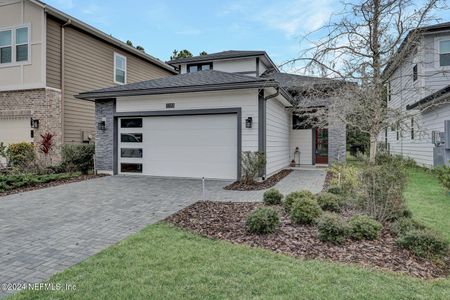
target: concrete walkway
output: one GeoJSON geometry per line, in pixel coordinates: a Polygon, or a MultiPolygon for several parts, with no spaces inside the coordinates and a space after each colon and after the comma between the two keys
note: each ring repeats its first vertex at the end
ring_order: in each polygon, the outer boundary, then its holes
{"type": "MultiPolygon", "coordinates": [[[[157,178],[149,177],[114,176],[101,178],[8,196],[0,197],[0,283],[15,282],[37,283],[47,279],[52,275],[73,265],[138,231],[147,225],[159,221],[188,205],[202,199],[202,180],[157,178]]],[[[294,171],[275,186],[284,194],[297,190],[308,189],[314,192],[319,192],[323,185],[326,170],[316,170],[294,171]]],[[[241,192],[222,190],[229,182],[221,181],[206,181],[206,199],[217,201],[261,201],[264,191],[241,192]]]]}

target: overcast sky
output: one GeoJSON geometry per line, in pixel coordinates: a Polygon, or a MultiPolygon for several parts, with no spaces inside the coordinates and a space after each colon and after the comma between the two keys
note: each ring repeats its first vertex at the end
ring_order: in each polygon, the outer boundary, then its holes
{"type": "Polygon", "coordinates": [[[173,50],[188,49],[195,55],[204,50],[209,53],[227,50],[265,50],[277,64],[296,57],[304,45],[300,44],[301,36],[322,26],[333,13],[339,12],[342,8],[340,1],[332,0],[243,0],[219,1],[215,0],[203,1],[127,0],[43,0],[47,3],[123,41],[130,40],[136,45],[142,45],[146,52],[163,60],[168,60],[173,50]]]}

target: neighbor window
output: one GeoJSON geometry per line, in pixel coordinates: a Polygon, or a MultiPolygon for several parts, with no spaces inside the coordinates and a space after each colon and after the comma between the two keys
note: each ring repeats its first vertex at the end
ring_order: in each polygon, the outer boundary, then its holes
{"type": "Polygon", "coordinates": [[[130,119],[121,119],[121,128],[142,128],[142,118],[132,118],[130,119]]]}
{"type": "Polygon", "coordinates": [[[29,27],[19,27],[6,30],[0,30],[0,64],[7,64],[15,62],[29,62],[29,27]]]}
{"type": "Polygon", "coordinates": [[[212,63],[201,63],[197,64],[193,64],[187,65],[187,72],[190,73],[191,73],[204,70],[209,70],[213,68],[212,63]]]}
{"type": "Polygon", "coordinates": [[[391,101],[391,83],[389,80],[387,83],[386,89],[388,101],[391,101]]]}
{"type": "Polygon", "coordinates": [[[117,53],[114,53],[114,82],[118,84],[125,84],[127,79],[127,61],[126,57],[117,53]]]}
{"type": "Polygon", "coordinates": [[[413,70],[413,81],[416,81],[418,78],[418,65],[416,65],[418,64],[414,65],[413,70]]]}
{"type": "Polygon", "coordinates": [[[412,117],[411,120],[411,140],[415,139],[414,138],[414,117],[412,117]]]}
{"type": "Polygon", "coordinates": [[[440,41],[439,46],[439,50],[440,66],[450,66],[450,40],[443,40],[445,41],[440,41]]]}

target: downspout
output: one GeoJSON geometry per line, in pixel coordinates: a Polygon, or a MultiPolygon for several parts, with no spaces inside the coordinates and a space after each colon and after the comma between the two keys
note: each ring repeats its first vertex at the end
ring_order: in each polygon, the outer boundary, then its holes
{"type": "Polygon", "coordinates": [[[63,145],[64,143],[64,135],[65,131],[64,116],[65,93],[65,27],[69,26],[72,22],[73,21],[69,18],[61,27],[61,32],[60,39],[61,37],[60,52],[60,74],[61,96],[61,141],[63,145]]]}
{"type": "MultiPolygon", "coordinates": [[[[263,106],[262,117],[263,115],[262,122],[263,127],[262,130],[263,132],[262,137],[263,142],[262,143],[263,147],[263,152],[266,156],[266,160],[267,159],[266,134],[267,134],[266,125],[266,119],[267,115],[266,110],[267,101],[280,95],[280,88],[276,86],[276,92],[263,98],[263,106]]],[[[263,175],[263,179],[265,179],[267,175],[266,170],[266,165],[264,168],[263,175]]]]}

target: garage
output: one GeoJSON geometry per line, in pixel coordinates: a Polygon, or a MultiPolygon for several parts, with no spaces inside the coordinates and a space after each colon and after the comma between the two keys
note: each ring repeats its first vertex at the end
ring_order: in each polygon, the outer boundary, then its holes
{"type": "Polygon", "coordinates": [[[0,119],[0,142],[7,144],[22,142],[30,142],[31,140],[30,131],[31,133],[30,121],[30,117],[26,118],[4,119],[0,119]]]}
{"type": "Polygon", "coordinates": [[[138,174],[156,176],[181,177],[189,178],[236,179],[238,162],[238,123],[236,114],[206,114],[202,115],[182,115],[164,116],[130,117],[118,119],[118,140],[117,161],[119,174],[138,174]]]}

